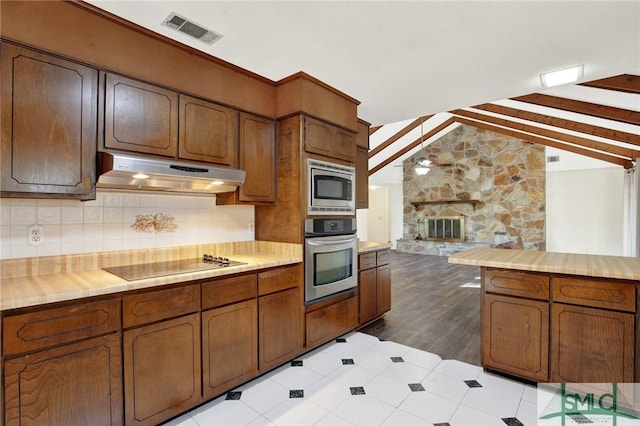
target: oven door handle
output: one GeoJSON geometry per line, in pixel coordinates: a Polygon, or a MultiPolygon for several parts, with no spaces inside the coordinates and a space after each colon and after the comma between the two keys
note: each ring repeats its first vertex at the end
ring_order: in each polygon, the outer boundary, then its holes
{"type": "Polygon", "coordinates": [[[333,245],[338,244],[353,243],[357,239],[352,237],[353,238],[339,239],[333,239],[328,241],[324,240],[325,241],[319,241],[312,239],[307,239],[307,244],[312,246],[316,246],[333,245]]]}

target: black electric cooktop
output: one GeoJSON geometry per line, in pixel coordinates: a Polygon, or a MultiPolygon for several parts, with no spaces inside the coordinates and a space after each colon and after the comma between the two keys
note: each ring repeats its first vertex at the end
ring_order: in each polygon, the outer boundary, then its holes
{"type": "Polygon", "coordinates": [[[168,261],[149,263],[118,266],[103,268],[106,271],[116,275],[128,281],[185,273],[224,268],[232,266],[243,265],[247,263],[242,262],[232,261],[227,258],[215,257],[205,255],[203,258],[168,261]]]}

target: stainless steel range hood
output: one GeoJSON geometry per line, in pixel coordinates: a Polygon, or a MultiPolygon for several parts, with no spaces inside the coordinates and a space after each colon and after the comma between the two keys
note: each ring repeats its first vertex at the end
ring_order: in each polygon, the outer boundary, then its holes
{"type": "Polygon", "coordinates": [[[212,166],[208,164],[179,162],[171,160],[153,159],[125,154],[98,152],[98,175],[97,188],[177,192],[182,193],[214,193],[232,192],[244,182],[246,171],[212,166]]]}

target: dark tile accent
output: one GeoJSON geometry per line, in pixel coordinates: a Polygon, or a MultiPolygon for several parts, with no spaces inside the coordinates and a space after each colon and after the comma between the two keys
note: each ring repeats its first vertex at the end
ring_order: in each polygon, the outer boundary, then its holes
{"type": "Polygon", "coordinates": [[[346,343],[346,339],[344,338],[337,338],[336,341],[338,343],[346,343]]]}
{"type": "Polygon", "coordinates": [[[303,361],[301,360],[295,360],[291,361],[291,366],[294,367],[302,367],[303,365],[303,361]]]}
{"type": "Polygon", "coordinates": [[[353,365],[355,364],[353,359],[343,359],[341,360],[343,365],[353,365]]]}
{"type": "Polygon", "coordinates": [[[442,423],[434,423],[433,426],[451,426],[450,423],[446,422],[442,423]]]}
{"type": "Polygon", "coordinates": [[[566,415],[571,418],[578,424],[589,424],[594,422],[590,420],[590,419],[583,415],[579,413],[567,413],[566,415]]]}
{"type": "Polygon", "coordinates": [[[395,363],[403,363],[404,361],[405,360],[401,357],[391,357],[392,362],[395,363]]]}
{"type": "Polygon", "coordinates": [[[524,426],[524,424],[514,417],[510,417],[506,418],[502,418],[502,420],[506,425],[511,426],[524,426]]]}
{"type": "Polygon", "coordinates": [[[290,398],[304,398],[304,390],[302,389],[298,389],[296,390],[290,390],[289,397],[290,398]]]}
{"type": "Polygon", "coordinates": [[[365,391],[363,387],[350,387],[350,391],[352,395],[364,395],[365,393],[365,391]]]}
{"type": "Polygon", "coordinates": [[[231,391],[227,393],[226,400],[240,400],[242,392],[240,391],[231,391]]]}
{"type": "Polygon", "coordinates": [[[470,388],[475,388],[482,387],[482,386],[478,381],[474,380],[464,380],[465,384],[470,388]]]}
{"type": "Polygon", "coordinates": [[[408,385],[413,392],[420,391],[425,391],[425,390],[422,384],[418,383],[410,383],[408,385]]]}

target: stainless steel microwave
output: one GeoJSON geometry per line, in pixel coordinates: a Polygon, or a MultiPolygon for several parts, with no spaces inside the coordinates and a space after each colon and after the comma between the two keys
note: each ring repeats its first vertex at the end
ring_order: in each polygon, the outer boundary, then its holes
{"type": "Polygon", "coordinates": [[[308,215],[351,215],[355,214],[355,170],[353,167],[321,161],[313,159],[309,159],[307,172],[308,182],[308,215]]]}

